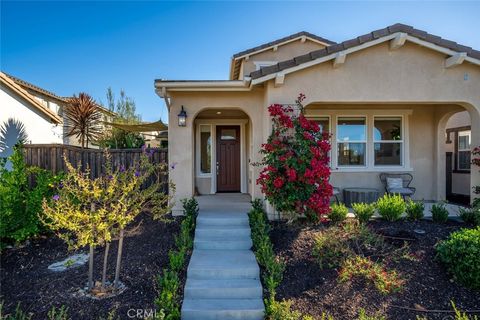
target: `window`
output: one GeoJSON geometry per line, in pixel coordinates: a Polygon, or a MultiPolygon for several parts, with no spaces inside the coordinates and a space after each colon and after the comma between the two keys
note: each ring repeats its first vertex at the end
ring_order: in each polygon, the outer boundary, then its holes
{"type": "Polygon", "coordinates": [[[459,131],[458,133],[457,148],[458,146],[457,159],[457,169],[460,170],[466,170],[466,171],[470,170],[471,156],[471,131],[459,131]]]}
{"type": "Polygon", "coordinates": [[[402,165],[403,142],[402,123],[402,119],[399,117],[374,117],[374,166],[398,166],[402,165]]]}
{"type": "Polygon", "coordinates": [[[277,64],[277,62],[275,61],[256,61],[254,62],[256,70],[258,70],[262,68],[263,67],[271,66],[277,64]]]}
{"type": "Polygon", "coordinates": [[[221,140],[237,140],[236,129],[221,129],[221,140]]]}
{"type": "Polygon", "coordinates": [[[317,118],[313,120],[319,125],[321,133],[326,132],[330,132],[329,118],[328,117],[325,117],[321,118],[317,118]]]}
{"type": "Polygon", "coordinates": [[[212,153],[211,147],[212,141],[211,134],[211,129],[210,125],[200,125],[200,173],[211,173],[211,151],[212,153]]]}
{"type": "Polygon", "coordinates": [[[337,138],[338,166],[366,166],[366,117],[339,117],[337,123],[337,138]]]}

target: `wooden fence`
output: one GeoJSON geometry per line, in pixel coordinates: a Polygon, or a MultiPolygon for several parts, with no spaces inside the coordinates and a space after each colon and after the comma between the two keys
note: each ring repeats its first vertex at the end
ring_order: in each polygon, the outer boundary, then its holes
{"type": "MultiPolygon", "coordinates": [[[[105,158],[104,151],[99,149],[82,149],[79,147],[57,144],[24,144],[25,161],[27,165],[35,166],[57,173],[66,171],[66,166],[64,160],[64,155],[73,166],[81,165],[81,168],[90,168],[90,177],[95,178],[101,176],[105,171],[105,158]]],[[[110,149],[109,152],[111,156],[113,170],[122,167],[128,168],[141,158],[142,149],[110,149]]],[[[148,149],[147,152],[151,152],[151,161],[154,163],[167,163],[167,149],[155,149],[148,149]]],[[[168,182],[168,172],[161,173],[162,182],[168,182]]]]}

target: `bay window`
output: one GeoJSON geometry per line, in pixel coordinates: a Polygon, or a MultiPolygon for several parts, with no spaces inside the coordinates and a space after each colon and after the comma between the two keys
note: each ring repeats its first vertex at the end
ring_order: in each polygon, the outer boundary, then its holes
{"type": "Polygon", "coordinates": [[[340,166],[366,166],[366,145],[367,141],[366,130],[366,117],[339,117],[337,121],[337,165],[340,166]]]}

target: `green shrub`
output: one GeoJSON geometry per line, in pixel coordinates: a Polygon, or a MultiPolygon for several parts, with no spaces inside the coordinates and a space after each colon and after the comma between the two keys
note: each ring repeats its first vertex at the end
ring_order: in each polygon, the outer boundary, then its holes
{"type": "Polygon", "coordinates": [[[386,318],[384,316],[378,315],[371,316],[367,315],[365,309],[361,308],[359,312],[358,320],[386,320],[386,318]]]}
{"type": "Polygon", "coordinates": [[[480,208],[460,208],[459,211],[459,215],[462,220],[467,224],[476,226],[480,225],[480,208]]]}
{"type": "Polygon", "coordinates": [[[313,255],[316,261],[319,265],[321,269],[330,268],[334,268],[340,266],[347,258],[353,254],[353,253],[343,235],[342,229],[337,227],[333,227],[324,232],[323,232],[316,237],[313,249],[313,255]]]}
{"type": "Polygon", "coordinates": [[[180,303],[179,299],[178,292],[180,285],[180,281],[177,272],[165,269],[162,276],[157,276],[157,285],[160,293],[158,297],[155,299],[155,303],[158,308],[164,312],[166,316],[165,319],[180,319],[180,303]]]}
{"type": "Polygon", "coordinates": [[[379,215],[383,218],[388,221],[395,221],[399,220],[404,212],[405,212],[406,208],[405,202],[401,196],[396,194],[386,194],[377,200],[376,205],[379,215]]]}
{"type": "Polygon", "coordinates": [[[416,202],[411,199],[409,199],[406,203],[406,210],[407,218],[412,221],[421,220],[424,216],[424,206],[423,202],[416,202]]]}
{"type": "Polygon", "coordinates": [[[375,206],[374,204],[360,203],[353,203],[352,206],[355,216],[361,224],[362,223],[366,223],[370,220],[373,215],[375,211],[375,206]]]}
{"type": "Polygon", "coordinates": [[[42,211],[42,202],[44,198],[51,199],[55,191],[55,187],[60,180],[61,176],[55,176],[49,172],[35,167],[27,167],[24,161],[23,149],[15,146],[13,154],[8,158],[12,165],[11,171],[6,169],[4,161],[0,161],[0,249],[9,243],[24,241],[30,237],[36,235],[44,230],[43,226],[37,215],[42,211]],[[33,187],[29,187],[29,176],[35,177],[35,183],[33,187]]]}
{"type": "Polygon", "coordinates": [[[177,251],[173,250],[170,250],[168,254],[169,256],[169,267],[174,271],[178,272],[182,270],[184,266],[185,262],[185,258],[186,252],[183,250],[185,249],[181,249],[177,251]]]}
{"type": "Polygon", "coordinates": [[[448,270],[454,277],[458,281],[466,286],[476,289],[480,289],[480,227],[476,227],[475,229],[462,229],[453,233],[445,240],[438,243],[436,247],[438,258],[444,263],[448,270]]]}
{"type": "Polygon", "coordinates": [[[190,215],[196,216],[199,210],[198,204],[197,200],[193,197],[190,198],[182,199],[181,202],[183,206],[184,211],[187,216],[190,215]]]}
{"type": "Polygon", "coordinates": [[[330,213],[328,215],[329,219],[334,223],[338,223],[344,221],[347,217],[348,212],[348,208],[342,203],[340,204],[335,204],[331,205],[330,209],[330,213]]]}
{"type": "Polygon", "coordinates": [[[437,223],[446,223],[448,220],[449,213],[447,209],[446,208],[444,203],[438,203],[434,204],[433,204],[430,210],[432,214],[432,220],[437,223]]]}

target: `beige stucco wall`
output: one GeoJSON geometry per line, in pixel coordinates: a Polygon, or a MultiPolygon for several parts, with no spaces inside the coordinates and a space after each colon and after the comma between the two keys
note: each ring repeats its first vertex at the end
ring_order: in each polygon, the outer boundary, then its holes
{"type": "MultiPolygon", "coordinates": [[[[363,108],[367,105],[377,108],[411,108],[413,113],[409,116],[410,156],[412,172],[415,177],[414,185],[417,189],[416,198],[433,199],[443,199],[445,195],[445,129],[448,119],[452,114],[466,109],[469,113],[472,124],[472,141],[480,143],[480,68],[466,62],[459,66],[449,69],[444,68],[445,55],[407,42],[401,49],[391,51],[386,43],[348,55],[344,65],[334,69],[331,61],[286,75],[284,86],[275,87],[272,80],[250,92],[195,92],[188,93],[170,92],[172,104],[169,118],[170,162],[177,165],[170,176],[177,185],[176,199],[192,196],[194,187],[193,138],[192,122],[196,113],[205,108],[240,108],[249,115],[252,132],[253,151],[250,160],[254,162],[260,160],[259,149],[270,133],[271,124],[266,107],[272,103],[292,103],[301,91],[306,95],[305,106],[316,103],[327,105],[343,104],[351,108],[363,108]],[[189,117],[185,129],[176,126],[180,105],[184,105],[189,117]]],[[[332,183],[342,187],[355,181],[361,181],[362,185],[381,187],[377,172],[333,172],[332,183]]],[[[253,197],[260,197],[261,193],[255,181],[260,168],[254,167],[250,186],[253,197]]],[[[480,184],[480,173],[472,171],[471,185],[480,184]]]]}
{"type": "Polygon", "coordinates": [[[278,46],[277,51],[269,50],[260,52],[250,56],[248,61],[243,60],[242,64],[243,75],[247,75],[256,70],[255,62],[260,61],[274,61],[279,62],[290,59],[293,57],[305,54],[318,49],[323,49],[325,46],[317,42],[312,41],[307,39],[304,43],[299,40],[282,45],[278,46]]]}

